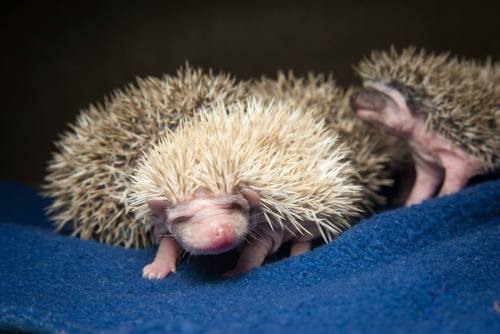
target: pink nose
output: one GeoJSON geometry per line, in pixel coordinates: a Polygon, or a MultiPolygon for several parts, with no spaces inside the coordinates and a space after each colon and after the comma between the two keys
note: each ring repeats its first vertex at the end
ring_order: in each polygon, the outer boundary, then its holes
{"type": "Polygon", "coordinates": [[[226,225],[220,225],[222,226],[217,226],[215,229],[215,239],[220,241],[223,242],[227,240],[230,241],[234,239],[234,233],[233,229],[226,225]]]}
{"type": "Polygon", "coordinates": [[[212,244],[210,248],[214,250],[219,250],[221,251],[227,248],[231,248],[236,240],[236,236],[234,230],[229,226],[225,225],[221,225],[214,228],[212,238],[212,244]]]}

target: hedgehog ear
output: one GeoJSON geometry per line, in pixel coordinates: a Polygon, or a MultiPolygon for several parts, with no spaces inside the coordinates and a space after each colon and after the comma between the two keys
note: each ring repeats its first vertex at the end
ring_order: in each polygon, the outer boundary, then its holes
{"type": "Polygon", "coordinates": [[[167,207],[167,203],[166,199],[160,198],[156,199],[148,200],[147,203],[150,209],[158,222],[162,222],[166,221],[167,215],[166,211],[167,207]]]}
{"type": "Polygon", "coordinates": [[[251,207],[255,207],[259,206],[260,202],[260,196],[258,193],[251,189],[245,186],[243,186],[240,190],[240,192],[243,196],[248,202],[250,206],[251,207]]]}
{"type": "Polygon", "coordinates": [[[194,190],[192,197],[196,199],[201,198],[206,198],[208,195],[209,191],[206,187],[200,186],[194,190]]]}

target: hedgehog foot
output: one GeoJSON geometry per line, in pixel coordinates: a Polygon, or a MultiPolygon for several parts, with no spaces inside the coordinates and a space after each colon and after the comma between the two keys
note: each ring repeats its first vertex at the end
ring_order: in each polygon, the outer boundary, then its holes
{"type": "Polygon", "coordinates": [[[143,277],[151,280],[156,279],[162,279],[169,275],[171,273],[175,272],[175,265],[171,266],[166,265],[162,263],[156,262],[146,265],[143,269],[143,277]]]}
{"type": "Polygon", "coordinates": [[[465,186],[470,178],[487,170],[487,166],[477,158],[469,154],[441,135],[426,128],[423,115],[417,110],[410,109],[405,98],[399,91],[384,84],[369,82],[366,87],[355,94],[351,98],[351,106],[361,120],[371,123],[405,140],[410,146],[415,164],[416,180],[406,204],[407,206],[420,203],[425,200],[434,196],[442,183],[439,195],[447,195],[458,191],[465,186]]]}
{"type": "Polygon", "coordinates": [[[154,260],[151,264],[147,265],[143,268],[143,277],[149,279],[162,279],[166,277],[171,273],[175,273],[176,269],[176,262],[180,254],[180,247],[178,243],[172,237],[168,236],[163,236],[160,242],[156,256],[154,260]]]}
{"type": "Polygon", "coordinates": [[[290,254],[291,256],[295,256],[300,255],[307,252],[311,250],[311,241],[296,241],[292,243],[290,250],[290,254]]]}
{"type": "Polygon", "coordinates": [[[415,183],[409,198],[406,203],[407,206],[419,203],[433,196],[437,191],[440,185],[439,196],[455,193],[465,187],[470,178],[481,173],[487,169],[487,166],[476,158],[468,154],[455,146],[448,140],[442,136],[425,130],[423,124],[417,127],[415,132],[409,140],[410,147],[412,148],[412,155],[415,162],[416,178],[415,183]]]}
{"type": "Polygon", "coordinates": [[[407,206],[420,203],[425,200],[433,196],[441,183],[443,179],[444,171],[441,166],[433,161],[429,161],[419,158],[419,156],[414,154],[413,156],[415,163],[415,171],[416,175],[415,182],[408,198],[405,204],[407,206]]]}
{"type": "Polygon", "coordinates": [[[273,232],[268,225],[258,230],[258,238],[253,240],[242,249],[240,256],[235,267],[231,270],[222,275],[225,277],[231,277],[251,270],[261,266],[268,255],[276,252],[283,242],[284,235],[283,230],[275,229],[273,232]]]}

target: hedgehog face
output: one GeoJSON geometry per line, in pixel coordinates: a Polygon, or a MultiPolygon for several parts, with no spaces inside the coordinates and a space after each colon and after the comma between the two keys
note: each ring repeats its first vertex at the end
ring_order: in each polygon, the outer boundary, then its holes
{"type": "Polygon", "coordinates": [[[378,82],[367,82],[364,88],[351,96],[351,106],[360,119],[371,123],[375,123],[384,128],[390,132],[394,132],[403,137],[407,136],[411,134],[417,117],[414,117],[414,111],[409,108],[406,97],[400,91],[388,85],[378,82]]]}
{"type": "Polygon", "coordinates": [[[234,248],[243,240],[250,229],[249,224],[249,215],[250,207],[248,203],[242,196],[228,195],[223,195],[212,198],[204,198],[194,199],[177,205],[168,211],[168,217],[165,221],[170,232],[183,247],[184,249],[193,254],[217,254],[222,253],[234,248]]]}

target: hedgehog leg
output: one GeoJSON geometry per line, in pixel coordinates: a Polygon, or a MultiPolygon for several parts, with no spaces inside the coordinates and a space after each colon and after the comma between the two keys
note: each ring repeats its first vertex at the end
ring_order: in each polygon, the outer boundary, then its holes
{"type": "Polygon", "coordinates": [[[171,273],[176,271],[176,262],[180,254],[180,247],[173,237],[169,236],[165,236],[161,238],[157,253],[153,262],[143,268],[143,277],[150,279],[163,279],[171,273]]]}
{"type": "Polygon", "coordinates": [[[461,173],[456,173],[456,170],[446,170],[445,179],[442,187],[439,193],[439,197],[440,196],[451,194],[460,191],[464,187],[465,187],[469,179],[468,175],[464,175],[461,173]]]}
{"type": "Polygon", "coordinates": [[[228,277],[232,277],[241,273],[247,272],[253,269],[261,266],[267,256],[270,252],[271,246],[267,241],[263,240],[262,242],[254,243],[247,245],[242,251],[235,267],[222,275],[228,277]]]}
{"type": "Polygon", "coordinates": [[[444,182],[439,194],[441,196],[454,193],[465,187],[471,177],[480,173],[481,171],[486,169],[484,165],[476,159],[468,156],[463,152],[456,150],[453,152],[443,152],[440,157],[443,163],[445,170],[445,177],[444,182]]]}
{"type": "Polygon", "coordinates": [[[410,194],[405,204],[407,206],[418,204],[427,199],[432,197],[436,192],[443,178],[443,169],[436,165],[431,164],[421,159],[414,155],[415,165],[416,177],[414,185],[410,194]]]}
{"type": "Polygon", "coordinates": [[[277,230],[273,231],[268,227],[259,230],[259,238],[254,240],[244,247],[236,264],[235,268],[225,273],[223,276],[230,277],[240,274],[261,266],[268,255],[274,253],[281,245],[283,241],[283,230],[277,230]]]}

